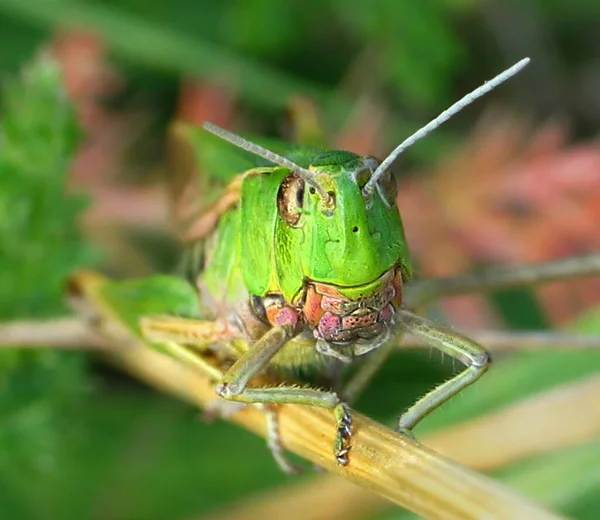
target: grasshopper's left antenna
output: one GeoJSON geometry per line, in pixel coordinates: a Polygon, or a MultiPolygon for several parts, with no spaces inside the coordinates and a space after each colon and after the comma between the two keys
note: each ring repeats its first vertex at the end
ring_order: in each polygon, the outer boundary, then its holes
{"type": "Polygon", "coordinates": [[[323,201],[328,201],[329,197],[327,192],[316,179],[313,172],[296,164],[292,161],[280,155],[257,144],[249,141],[218,126],[207,121],[203,126],[204,129],[240,148],[290,170],[295,173],[307,183],[315,188],[321,197],[323,201]]]}
{"type": "Polygon", "coordinates": [[[370,196],[375,189],[378,180],[389,168],[398,156],[417,141],[427,135],[464,108],[496,87],[518,73],[530,62],[530,58],[525,58],[465,96],[442,113],[424,127],[417,131],[403,142],[380,164],[364,187],[363,192],[363,196],[370,196]]]}

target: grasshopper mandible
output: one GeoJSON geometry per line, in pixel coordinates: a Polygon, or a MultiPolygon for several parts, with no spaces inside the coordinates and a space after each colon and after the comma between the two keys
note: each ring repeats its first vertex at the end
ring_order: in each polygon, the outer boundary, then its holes
{"type": "MultiPolygon", "coordinates": [[[[203,242],[203,258],[196,281],[201,302],[207,311],[206,321],[170,316],[145,317],[141,321],[141,331],[149,341],[166,345],[178,358],[189,359],[186,348],[207,349],[224,338],[244,338],[238,351],[224,354],[231,362],[221,370],[197,357],[195,363],[217,381],[216,393],[226,400],[240,403],[270,405],[293,403],[321,407],[332,410],[338,425],[332,454],[340,465],[348,464],[351,445],[352,422],[347,403],[361,389],[388,354],[396,331],[406,331],[467,365],[465,369],[424,396],[398,418],[398,431],[408,435],[421,419],[482,376],[491,362],[487,350],[471,339],[417,315],[403,307],[403,287],[411,275],[411,263],[396,198],[396,181],[390,167],[403,151],[472,102],[519,72],[530,61],[526,58],[460,100],[396,148],[384,161],[347,152],[300,148],[284,157],[207,122],[204,128],[235,145],[276,165],[248,170],[231,183],[227,200],[208,239],[203,242]],[[252,378],[266,370],[279,370],[297,366],[329,367],[352,362],[354,358],[369,354],[372,358],[340,392],[293,385],[262,388],[249,385],[252,378]]],[[[270,446],[282,469],[290,469],[277,439],[276,416],[272,415],[270,446]]]]}

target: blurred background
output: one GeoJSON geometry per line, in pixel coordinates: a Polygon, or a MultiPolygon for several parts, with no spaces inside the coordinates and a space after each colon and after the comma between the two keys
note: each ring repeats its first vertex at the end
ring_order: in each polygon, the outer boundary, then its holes
{"type": "MultiPolygon", "coordinates": [[[[531,0],[492,2],[477,0],[289,0],[175,0],[165,1],[117,0],[0,0],[0,73],[4,83],[0,138],[0,317],[4,320],[66,315],[61,291],[64,278],[75,267],[90,266],[120,278],[174,270],[180,251],[170,220],[165,192],[165,135],[172,121],[212,121],[231,130],[278,139],[295,139],[298,120],[310,130],[316,117],[327,131],[331,146],[381,156],[460,97],[527,55],[533,62],[523,73],[476,103],[406,153],[396,167],[400,181],[398,200],[418,276],[441,276],[488,264],[519,264],[600,250],[600,150],[596,136],[600,118],[600,3],[594,0],[531,0]],[[71,111],[36,59],[43,50],[58,59],[71,111]]],[[[261,439],[223,422],[203,424],[197,410],[144,386],[82,352],[5,349],[0,354],[0,517],[10,519],[72,519],[135,520],[216,518],[234,504],[282,485],[317,478],[312,472],[292,478],[281,475],[261,439]]],[[[600,320],[589,318],[600,301],[600,281],[554,283],[542,289],[499,291],[487,296],[453,298],[433,308],[433,315],[463,329],[481,328],[544,329],[585,322],[586,330],[600,332],[600,320]]],[[[452,363],[428,352],[408,351],[395,355],[359,402],[356,408],[390,425],[401,410],[453,371],[452,363]]],[[[598,439],[589,440],[576,455],[588,464],[585,471],[566,455],[571,473],[562,473],[544,459],[529,461],[530,480],[522,487],[574,518],[599,518],[600,502],[599,448],[598,439]],[[556,474],[566,481],[578,474],[583,484],[559,496],[540,483],[556,474]]],[[[534,389],[534,378],[546,389],[556,383],[542,367],[564,368],[573,380],[600,367],[597,353],[542,353],[508,360],[514,370],[482,382],[488,394],[511,386],[514,399],[534,389]]],[[[424,430],[476,416],[487,409],[473,393],[452,401],[424,430]]],[[[374,513],[360,518],[409,518],[399,510],[374,508],[374,513]]]]}

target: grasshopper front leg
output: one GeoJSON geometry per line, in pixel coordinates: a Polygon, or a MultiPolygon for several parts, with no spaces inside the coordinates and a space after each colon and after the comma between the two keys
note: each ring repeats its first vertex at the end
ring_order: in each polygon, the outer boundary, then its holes
{"type": "Polygon", "coordinates": [[[454,377],[438,386],[421,398],[399,418],[398,427],[399,432],[412,435],[412,430],[420,420],[468,386],[478,380],[488,370],[491,360],[489,353],[479,344],[467,337],[403,309],[398,309],[397,316],[400,324],[410,333],[430,345],[460,361],[468,367],[454,377]]]}
{"type": "MultiPolygon", "coordinates": [[[[162,345],[169,354],[188,365],[194,366],[219,383],[216,390],[221,397],[230,401],[249,404],[300,404],[323,407],[333,411],[338,423],[334,454],[340,464],[347,465],[351,431],[351,418],[347,407],[335,393],[313,389],[288,386],[281,386],[270,388],[245,388],[250,379],[264,369],[272,358],[293,336],[293,328],[289,325],[274,327],[261,338],[224,373],[216,368],[212,364],[183,345],[191,345],[197,348],[206,348],[213,343],[228,338],[226,330],[219,322],[197,320],[170,316],[143,317],[140,322],[141,332],[147,340],[162,345]]],[[[283,458],[275,416],[272,409],[267,409],[268,429],[267,443],[279,466],[286,472],[293,472],[296,468],[283,458]]]]}
{"type": "MultiPolygon", "coordinates": [[[[199,320],[170,316],[141,317],[140,324],[141,333],[147,341],[160,345],[166,353],[187,365],[198,369],[214,381],[220,382],[225,372],[211,364],[208,360],[184,345],[190,345],[198,350],[209,347],[213,343],[226,338],[226,330],[220,322],[199,320]]],[[[267,426],[267,445],[279,467],[286,473],[297,473],[298,469],[286,457],[282,448],[279,433],[278,418],[276,409],[266,406],[265,411],[267,426]]],[[[220,399],[207,403],[204,412],[206,418],[211,420],[215,415],[225,419],[238,411],[245,403],[230,401],[224,402],[220,399]]]]}
{"type": "Polygon", "coordinates": [[[246,388],[248,381],[255,375],[265,368],[274,355],[294,336],[293,327],[287,323],[274,327],[258,340],[225,374],[216,391],[222,397],[230,400],[248,403],[277,404],[297,404],[322,407],[333,411],[337,424],[337,430],[334,445],[334,455],[339,465],[347,465],[350,448],[351,428],[351,417],[347,405],[341,401],[336,393],[308,388],[300,388],[292,386],[284,386],[260,388],[246,388]]]}

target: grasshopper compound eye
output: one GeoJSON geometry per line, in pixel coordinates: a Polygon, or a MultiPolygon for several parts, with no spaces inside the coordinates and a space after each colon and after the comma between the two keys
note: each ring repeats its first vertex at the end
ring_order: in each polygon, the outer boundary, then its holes
{"type": "MultiPolygon", "coordinates": [[[[395,205],[397,190],[397,181],[393,172],[388,167],[378,178],[376,182],[376,189],[387,207],[391,208],[395,205]]],[[[375,157],[371,156],[364,156],[363,161],[366,166],[355,173],[355,180],[361,192],[368,183],[381,165],[381,161],[375,157]]]]}
{"type": "Polygon", "coordinates": [[[378,185],[377,188],[380,195],[385,204],[390,208],[394,206],[396,202],[398,187],[397,179],[391,170],[387,170],[381,177],[378,181],[378,185]]]}
{"type": "Polygon", "coordinates": [[[277,199],[278,210],[281,217],[287,225],[293,227],[297,226],[301,218],[303,207],[306,182],[296,174],[291,174],[284,179],[279,189],[277,199]]]}

